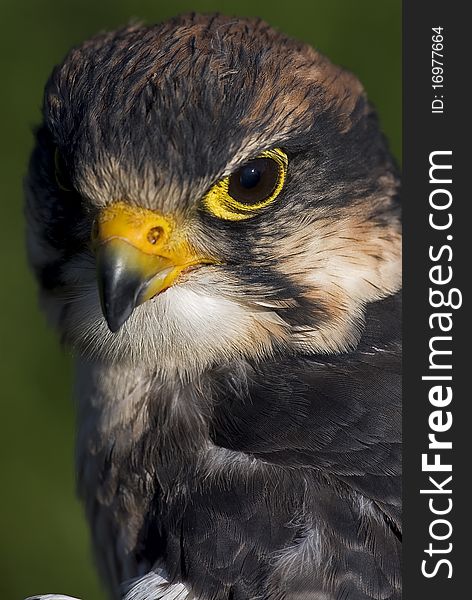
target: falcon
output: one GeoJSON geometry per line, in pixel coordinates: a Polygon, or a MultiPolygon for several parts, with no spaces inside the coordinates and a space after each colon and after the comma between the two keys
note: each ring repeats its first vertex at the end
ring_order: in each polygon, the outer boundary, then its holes
{"type": "Polygon", "coordinates": [[[400,332],[401,243],[398,171],[360,82],[310,47],[286,37],[262,21],[191,14],[153,26],[134,25],[95,37],[74,49],[52,73],[45,90],[42,124],[37,130],[26,183],[29,258],[39,283],[41,304],[64,343],[74,350],[76,367],[78,488],[89,521],[98,568],[113,599],[144,600],[399,600],[401,595],[400,332]]]}

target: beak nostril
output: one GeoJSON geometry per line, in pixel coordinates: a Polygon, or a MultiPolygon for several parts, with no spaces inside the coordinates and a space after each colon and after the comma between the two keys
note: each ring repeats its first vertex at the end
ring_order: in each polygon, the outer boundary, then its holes
{"type": "Polygon", "coordinates": [[[154,245],[159,241],[162,239],[165,234],[164,228],[160,226],[156,226],[152,228],[151,228],[148,233],[147,235],[147,239],[150,243],[154,245]]]}

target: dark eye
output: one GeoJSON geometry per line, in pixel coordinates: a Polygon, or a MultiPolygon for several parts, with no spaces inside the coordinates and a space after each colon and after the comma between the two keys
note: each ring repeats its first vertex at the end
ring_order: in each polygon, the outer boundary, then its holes
{"type": "Polygon", "coordinates": [[[277,197],[284,186],[288,165],[288,158],[284,151],[278,148],[263,151],[260,155],[246,163],[234,173],[219,180],[211,187],[202,199],[203,205],[209,213],[218,218],[230,221],[238,221],[250,218],[273,202],[277,197]]]}
{"type": "Polygon", "coordinates": [[[59,188],[66,192],[70,192],[74,191],[74,187],[70,177],[68,169],[63,157],[56,147],[54,154],[54,160],[55,176],[56,182],[59,188]]]}
{"type": "Polygon", "coordinates": [[[253,160],[247,163],[229,177],[228,194],[235,200],[244,204],[252,204],[262,202],[271,196],[275,190],[279,182],[280,176],[280,165],[275,160],[265,157],[261,157],[253,160]]]}

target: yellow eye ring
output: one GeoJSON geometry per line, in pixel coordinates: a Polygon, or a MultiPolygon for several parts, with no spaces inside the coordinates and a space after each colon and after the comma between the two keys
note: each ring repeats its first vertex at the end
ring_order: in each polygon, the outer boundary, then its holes
{"type": "Polygon", "coordinates": [[[288,164],[288,157],[280,148],[264,151],[255,158],[244,165],[234,173],[218,181],[207,193],[203,199],[203,205],[211,214],[221,219],[235,221],[244,220],[252,217],[259,211],[273,202],[284,186],[288,164]]]}

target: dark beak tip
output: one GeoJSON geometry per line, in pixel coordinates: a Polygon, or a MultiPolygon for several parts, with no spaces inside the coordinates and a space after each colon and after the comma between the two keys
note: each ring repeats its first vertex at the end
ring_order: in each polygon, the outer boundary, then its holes
{"type": "Polygon", "coordinates": [[[139,303],[140,294],[147,281],[123,261],[122,257],[111,248],[103,248],[97,259],[97,282],[102,312],[110,331],[115,335],[131,315],[139,303]]]}
{"type": "Polygon", "coordinates": [[[122,325],[123,325],[124,321],[121,322],[110,318],[105,318],[106,322],[110,331],[110,332],[114,334],[118,332],[122,325]]]}
{"type": "Polygon", "coordinates": [[[135,302],[130,302],[123,305],[118,305],[114,303],[110,306],[103,300],[103,296],[101,295],[102,312],[109,329],[113,334],[117,333],[119,330],[131,315],[136,305],[135,302]]]}

